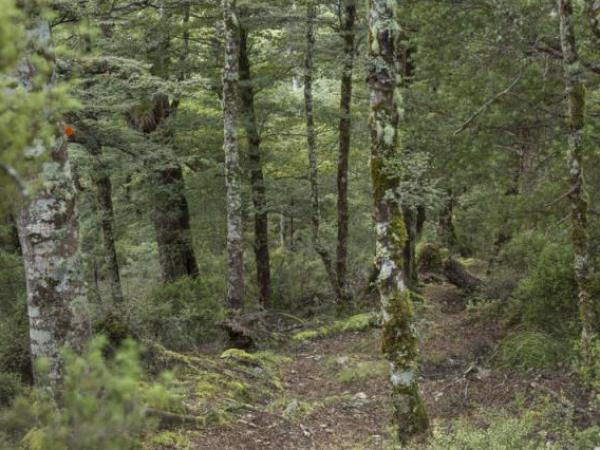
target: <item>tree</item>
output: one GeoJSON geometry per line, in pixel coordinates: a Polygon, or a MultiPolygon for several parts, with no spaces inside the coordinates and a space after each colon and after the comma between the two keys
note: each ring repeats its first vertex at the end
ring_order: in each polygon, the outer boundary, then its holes
{"type": "Polygon", "coordinates": [[[307,146],[309,165],[309,179],[310,183],[312,212],[311,217],[311,229],[313,246],[323,262],[330,284],[338,299],[342,297],[340,292],[336,274],[330,254],[321,241],[320,234],[321,213],[319,183],[316,137],[315,133],[314,104],[312,87],[313,81],[315,38],[314,28],[317,16],[317,9],[316,4],[313,0],[309,0],[307,4],[306,19],[306,46],[304,56],[304,98],[307,146]]]}
{"type": "Polygon", "coordinates": [[[244,276],[242,212],[241,177],[237,132],[238,106],[239,63],[238,57],[239,31],[239,24],[235,10],[236,4],[235,0],[222,0],[222,4],[225,35],[225,48],[223,78],[223,110],[224,132],[225,173],[226,189],[227,219],[227,303],[232,315],[237,315],[244,309],[244,276]]]}
{"type": "Polygon", "coordinates": [[[343,54],[343,65],[340,90],[341,94],[340,105],[338,162],[337,177],[337,211],[338,215],[337,224],[337,242],[336,265],[337,287],[339,295],[337,299],[338,303],[346,303],[349,296],[347,284],[348,233],[349,229],[348,180],[348,172],[352,125],[351,116],[355,46],[355,25],[357,10],[355,0],[345,0],[340,3],[344,10],[340,33],[344,41],[343,54]]]}
{"type": "Polygon", "coordinates": [[[391,366],[392,399],[394,411],[394,425],[401,442],[406,442],[411,436],[424,432],[428,426],[428,418],[418,390],[417,377],[417,341],[413,321],[413,308],[409,292],[406,287],[402,268],[403,262],[403,249],[407,236],[401,206],[401,194],[398,190],[398,176],[390,168],[398,154],[398,130],[401,105],[399,101],[397,76],[399,75],[397,47],[399,30],[394,3],[383,0],[370,0],[368,17],[369,40],[368,84],[370,91],[371,173],[373,186],[374,212],[377,245],[375,261],[378,272],[376,283],[383,314],[383,351],[391,366]]]}
{"type": "Polygon", "coordinates": [[[578,289],[578,299],[582,330],[581,336],[584,353],[587,358],[591,357],[591,345],[597,336],[597,306],[592,295],[593,265],[589,247],[588,226],[588,203],[583,172],[585,107],[585,87],[583,81],[583,70],[578,55],[576,38],[572,21],[573,6],[571,0],[559,0],[560,24],[560,39],[563,57],[565,89],[568,103],[567,120],[569,130],[567,159],[569,174],[569,188],[568,195],[571,205],[571,240],[574,252],[574,268],[578,289]]]}
{"type": "Polygon", "coordinates": [[[261,139],[258,127],[254,102],[254,91],[248,45],[249,33],[247,27],[241,26],[239,30],[240,41],[239,46],[239,61],[240,81],[239,85],[242,114],[246,135],[252,197],[254,208],[254,227],[255,239],[254,246],[256,265],[256,274],[259,291],[259,302],[265,307],[269,307],[271,303],[271,278],[269,244],[268,217],[265,183],[262,167],[261,152],[261,139]]]}
{"type": "MultiPolygon", "coordinates": [[[[50,159],[44,163],[39,179],[41,185],[20,211],[17,222],[26,276],[28,312],[30,327],[31,356],[35,360],[46,357],[49,363],[48,373],[50,385],[55,387],[61,382],[62,370],[61,349],[66,346],[75,351],[81,352],[91,333],[79,246],[77,194],[73,182],[66,140],[58,129],[53,141],[45,149],[50,159]]],[[[54,68],[54,60],[49,22],[36,14],[30,20],[30,38],[38,57],[42,57],[46,66],[42,68],[34,66],[32,54],[20,67],[18,73],[20,84],[28,90],[47,89],[52,83],[54,68]]],[[[43,379],[36,373],[36,383],[43,379]]]]}

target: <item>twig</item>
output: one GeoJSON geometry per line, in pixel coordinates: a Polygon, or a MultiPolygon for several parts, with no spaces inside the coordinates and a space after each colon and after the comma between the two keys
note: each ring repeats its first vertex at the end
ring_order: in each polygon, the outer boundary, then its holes
{"type": "Polygon", "coordinates": [[[16,170],[11,166],[4,163],[0,163],[0,167],[15,183],[18,186],[21,197],[25,198],[29,198],[29,192],[26,184],[16,170]]]}
{"type": "Polygon", "coordinates": [[[506,88],[489,99],[478,109],[456,130],[455,129],[454,136],[459,134],[469,127],[469,126],[476,118],[493,104],[499,99],[504,96],[508,94],[512,89],[519,81],[524,73],[520,72],[511,82],[506,88]]]}

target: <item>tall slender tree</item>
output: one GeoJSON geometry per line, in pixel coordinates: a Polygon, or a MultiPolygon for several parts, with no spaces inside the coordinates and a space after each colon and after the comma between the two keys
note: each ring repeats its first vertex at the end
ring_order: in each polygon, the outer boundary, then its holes
{"type": "Polygon", "coordinates": [[[343,51],[343,61],[340,91],[341,95],[340,104],[339,141],[337,177],[337,211],[338,215],[337,226],[336,272],[339,296],[338,303],[346,303],[349,296],[347,285],[347,270],[348,248],[349,222],[348,197],[348,171],[351,140],[351,112],[355,47],[355,25],[357,9],[355,0],[343,0],[340,5],[344,9],[340,31],[344,42],[343,51]]]}
{"type": "Polygon", "coordinates": [[[224,137],[225,171],[227,211],[227,252],[228,256],[227,285],[227,302],[232,314],[240,313],[244,306],[244,283],[242,209],[241,176],[237,130],[237,124],[239,112],[238,103],[239,65],[238,55],[239,35],[239,24],[236,14],[236,0],[222,0],[225,36],[225,48],[223,78],[223,103],[224,137]]]}
{"type": "Polygon", "coordinates": [[[567,159],[569,174],[569,198],[571,205],[571,240],[575,256],[574,261],[575,278],[577,282],[579,307],[582,329],[582,345],[586,357],[591,357],[590,348],[592,341],[597,338],[598,321],[597,308],[592,295],[593,265],[589,247],[589,239],[587,227],[588,217],[588,203],[583,172],[585,107],[585,88],[583,80],[583,69],[579,60],[576,38],[573,23],[573,6],[571,0],[559,0],[560,28],[560,37],[563,59],[565,85],[568,106],[567,113],[567,118],[569,133],[567,159]]]}
{"type": "Polygon", "coordinates": [[[334,266],[329,252],[320,240],[320,232],[321,214],[318,169],[317,149],[314,114],[313,84],[315,43],[315,24],[317,17],[317,9],[315,1],[309,0],[307,4],[306,21],[306,45],[304,57],[304,97],[306,128],[307,145],[309,165],[309,176],[311,192],[311,200],[312,210],[311,225],[313,246],[323,262],[330,284],[335,293],[337,298],[341,298],[339,291],[337,278],[334,266]]]}
{"type": "Polygon", "coordinates": [[[248,48],[249,30],[245,27],[240,25],[239,34],[240,41],[239,48],[239,60],[240,82],[239,87],[242,112],[242,117],[246,135],[252,197],[254,209],[254,229],[255,237],[254,248],[256,264],[256,273],[259,290],[259,300],[262,306],[269,307],[271,302],[271,278],[269,244],[268,223],[268,217],[265,182],[262,167],[261,144],[261,138],[257,122],[254,98],[255,94],[248,48]]]}
{"type": "Polygon", "coordinates": [[[398,66],[397,49],[399,26],[396,17],[396,4],[385,0],[369,0],[369,11],[368,15],[369,37],[368,83],[370,95],[371,170],[374,201],[374,216],[376,231],[376,255],[375,262],[378,272],[376,283],[383,314],[383,351],[390,364],[395,427],[400,441],[405,442],[412,436],[427,430],[428,418],[420,396],[417,381],[417,337],[415,332],[412,302],[405,283],[402,267],[403,263],[403,249],[407,236],[398,189],[399,179],[388,167],[398,156],[398,131],[401,107],[397,78],[400,74],[398,66]]]}

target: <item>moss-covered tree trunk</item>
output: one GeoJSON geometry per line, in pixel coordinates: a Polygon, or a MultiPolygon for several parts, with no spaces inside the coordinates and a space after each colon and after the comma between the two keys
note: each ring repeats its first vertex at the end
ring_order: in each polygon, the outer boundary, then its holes
{"type": "MultiPolygon", "coordinates": [[[[79,232],[77,198],[70,167],[66,141],[58,136],[53,146],[47,149],[48,159],[44,164],[40,176],[40,187],[19,213],[17,224],[25,269],[30,336],[31,355],[34,361],[45,357],[49,363],[49,381],[51,386],[55,386],[61,382],[62,375],[61,348],[65,346],[80,352],[91,335],[84,281],[83,267],[79,250],[79,232]]],[[[49,22],[36,17],[31,19],[30,37],[39,57],[44,58],[52,69],[54,63],[49,22]]],[[[35,65],[29,59],[20,66],[18,73],[22,85],[29,90],[46,89],[52,82],[53,74],[47,76],[37,72],[35,65]]],[[[38,383],[45,379],[36,373],[34,380],[38,383]]]]}
{"type": "Polygon", "coordinates": [[[341,298],[337,278],[332,259],[328,251],[321,241],[320,236],[320,229],[321,215],[318,173],[318,165],[314,115],[313,82],[315,39],[315,24],[317,13],[316,3],[311,0],[307,2],[306,45],[304,57],[304,99],[307,143],[312,210],[311,225],[313,246],[322,261],[332,288],[337,298],[341,298]]]}
{"type": "Polygon", "coordinates": [[[593,264],[589,248],[589,240],[587,226],[587,217],[588,203],[582,166],[583,162],[584,140],[583,131],[584,125],[585,91],[582,68],[578,57],[576,41],[572,19],[573,8],[571,0],[559,0],[560,26],[560,37],[563,57],[564,75],[568,105],[567,115],[569,133],[567,159],[569,174],[569,198],[571,205],[571,238],[575,256],[574,261],[575,276],[578,286],[578,295],[579,307],[582,329],[582,343],[585,356],[590,354],[590,345],[597,336],[598,320],[596,307],[592,294],[593,264]]]}
{"type": "Polygon", "coordinates": [[[269,307],[271,302],[271,279],[267,206],[265,185],[262,167],[261,148],[261,139],[258,128],[254,100],[254,91],[248,48],[248,30],[241,26],[240,31],[239,65],[240,73],[240,94],[243,120],[246,133],[247,147],[254,214],[254,225],[255,239],[254,246],[256,265],[256,273],[259,290],[259,301],[263,307],[269,307]]]}
{"type": "Polygon", "coordinates": [[[228,262],[227,285],[227,302],[233,316],[242,311],[244,304],[244,284],[242,210],[241,175],[239,160],[239,153],[237,133],[239,68],[238,53],[238,21],[235,11],[235,0],[222,0],[222,5],[224,17],[225,41],[224,69],[223,74],[223,101],[225,166],[227,217],[227,246],[228,262]]]}
{"type": "Polygon", "coordinates": [[[375,262],[378,272],[376,283],[383,313],[383,338],[382,349],[391,366],[390,380],[392,385],[392,398],[394,413],[394,423],[400,442],[406,442],[414,435],[424,432],[428,426],[428,418],[418,390],[417,336],[415,331],[413,307],[409,292],[406,287],[402,269],[403,259],[403,247],[407,237],[398,190],[399,176],[386,170],[386,166],[398,156],[398,130],[401,107],[397,78],[399,74],[396,44],[399,28],[395,13],[396,3],[385,0],[369,0],[369,12],[368,16],[369,38],[368,82],[370,93],[371,168],[374,202],[374,216],[376,231],[376,257],[375,262]]]}
{"type": "Polygon", "coordinates": [[[339,304],[346,304],[350,296],[347,286],[347,269],[349,222],[348,185],[348,171],[351,142],[351,113],[355,48],[355,25],[357,10],[355,0],[344,0],[343,5],[344,10],[340,32],[344,42],[343,51],[343,61],[341,82],[340,117],[338,129],[339,141],[337,177],[337,212],[338,216],[337,226],[336,272],[338,287],[338,292],[340,296],[337,300],[339,304]]]}

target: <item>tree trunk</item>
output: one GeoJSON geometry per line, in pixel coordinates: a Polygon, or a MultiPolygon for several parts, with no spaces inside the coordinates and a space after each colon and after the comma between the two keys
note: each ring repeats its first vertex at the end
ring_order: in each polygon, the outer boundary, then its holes
{"type": "Polygon", "coordinates": [[[417,210],[413,207],[403,207],[403,214],[405,226],[407,233],[407,238],[403,250],[403,254],[404,260],[403,264],[404,277],[409,288],[412,289],[416,288],[418,284],[418,273],[416,265],[416,258],[417,230],[417,210]]]}
{"type": "MultiPolygon", "coordinates": [[[[181,166],[171,158],[170,160],[159,160],[154,162],[161,166],[154,169],[150,179],[153,189],[153,208],[152,217],[158,249],[162,281],[166,283],[185,276],[196,277],[200,274],[193,247],[189,207],[185,194],[185,182],[181,166]]],[[[162,127],[168,119],[176,113],[179,105],[179,99],[170,100],[166,94],[156,93],[151,100],[153,109],[138,114],[134,109],[128,113],[127,119],[131,127],[143,133],[150,134],[162,127]]],[[[149,38],[154,45],[149,51],[152,61],[152,74],[167,80],[171,73],[171,63],[168,56],[172,51],[169,21],[172,13],[170,9],[160,10],[161,21],[157,29],[148,30],[149,38]]],[[[184,6],[184,15],[183,50],[180,61],[182,66],[187,56],[189,36],[187,31],[188,11],[184,6]]],[[[175,141],[172,130],[166,130],[167,141],[174,147],[175,141]]],[[[176,77],[181,82],[186,76],[181,67],[176,77]]]]}
{"type": "Polygon", "coordinates": [[[315,129],[314,116],[314,105],[312,89],[315,39],[314,29],[316,18],[316,5],[314,1],[310,0],[307,6],[306,46],[304,58],[304,92],[306,127],[307,144],[309,164],[309,175],[311,192],[312,214],[312,234],[313,246],[323,262],[329,280],[337,299],[341,298],[338,286],[337,278],[331,257],[328,251],[320,240],[320,222],[321,218],[320,207],[320,198],[318,178],[318,168],[315,129]]]}
{"type": "Polygon", "coordinates": [[[344,5],[344,14],[341,32],[344,42],[343,56],[344,58],[342,71],[339,130],[339,142],[337,180],[337,188],[338,192],[337,205],[338,220],[337,227],[337,239],[336,270],[339,298],[337,299],[338,303],[347,303],[350,297],[347,287],[347,265],[349,222],[348,199],[348,170],[351,141],[351,111],[355,46],[355,33],[354,26],[356,18],[356,5],[354,0],[345,0],[344,5]]]}
{"type": "Polygon", "coordinates": [[[453,219],[454,213],[455,198],[452,190],[448,189],[447,195],[448,193],[447,201],[440,215],[438,224],[439,226],[439,234],[441,239],[450,250],[451,251],[455,249],[458,243],[453,219]]]}
{"type": "Polygon", "coordinates": [[[123,302],[123,295],[116,249],[114,237],[114,213],[112,199],[112,185],[108,171],[108,169],[102,159],[102,145],[91,130],[87,129],[83,122],[76,124],[77,134],[70,139],[81,144],[87,148],[93,160],[93,169],[92,178],[96,191],[96,198],[98,210],[103,237],[104,257],[111,289],[111,295],[113,302],[118,303],[123,302]]]}
{"type": "MultiPolygon", "coordinates": [[[[59,351],[65,346],[77,352],[81,352],[91,333],[84,283],[83,265],[79,254],[79,233],[77,197],[70,167],[66,143],[62,137],[57,137],[55,147],[48,150],[49,161],[44,163],[40,176],[43,183],[35,194],[20,211],[16,220],[25,269],[31,352],[32,359],[46,358],[49,362],[48,380],[52,389],[62,382],[62,363],[59,351]]],[[[52,68],[54,63],[49,22],[36,18],[31,20],[34,26],[30,31],[31,40],[35,42],[38,56],[45,59],[52,68]]],[[[18,73],[21,84],[28,90],[37,90],[40,75],[29,61],[24,61],[18,73]]],[[[34,378],[37,385],[46,380],[42,373],[35,373],[34,378]]],[[[52,83],[53,75],[49,74],[41,90],[52,83]]]]}
{"type": "Polygon", "coordinates": [[[568,119],[569,137],[567,160],[569,173],[569,198],[571,205],[571,238],[575,256],[574,265],[575,276],[578,287],[578,295],[580,316],[582,324],[582,342],[584,354],[591,357],[591,343],[597,336],[597,319],[596,306],[592,296],[593,268],[589,247],[589,240],[587,226],[587,214],[588,204],[582,167],[584,146],[583,139],[585,99],[585,88],[583,82],[583,75],[578,55],[572,19],[572,2],[568,0],[559,0],[560,22],[560,34],[564,68],[564,74],[568,107],[567,115],[568,119]]]}
{"type": "Polygon", "coordinates": [[[228,306],[232,315],[239,315],[243,309],[244,303],[244,271],[243,260],[241,175],[240,170],[238,141],[236,128],[238,117],[238,101],[237,94],[239,78],[238,53],[238,22],[235,12],[235,0],[222,0],[225,31],[225,50],[223,80],[223,103],[225,168],[227,207],[227,251],[228,255],[227,298],[228,306]]]}
{"type": "Polygon", "coordinates": [[[190,216],[185,191],[183,174],[180,165],[173,166],[155,171],[152,176],[153,184],[157,187],[153,196],[154,210],[152,216],[158,246],[162,282],[171,282],[183,276],[197,277],[199,273],[192,242],[190,216]]]}
{"type": "Polygon", "coordinates": [[[383,313],[383,351],[390,364],[395,427],[400,441],[404,444],[414,435],[424,432],[428,426],[428,418],[420,396],[417,381],[417,337],[415,332],[412,301],[403,276],[403,248],[407,235],[398,190],[398,178],[391,175],[386,169],[387,164],[398,155],[398,133],[401,105],[397,103],[400,97],[396,95],[398,70],[397,48],[399,28],[396,18],[395,3],[384,0],[369,0],[369,48],[368,83],[370,91],[371,168],[374,202],[374,216],[377,242],[375,263],[378,271],[376,283],[383,313]]]}
{"type": "Polygon", "coordinates": [[[254,221],[255,241],[254,246],[259,294],[259,301],[263,307],[268,308],[271,303],[271,280],[269,247],[268,218],[265,186],[261,158],[261,140],[258,129],[254,101],[254,92],[248,49],[248,31],[244,28],[240,28],[239,68],[240,72],[240,95],[243,119],[246,133],[250,171],[252,197],[254,208],[254,221]]]}

